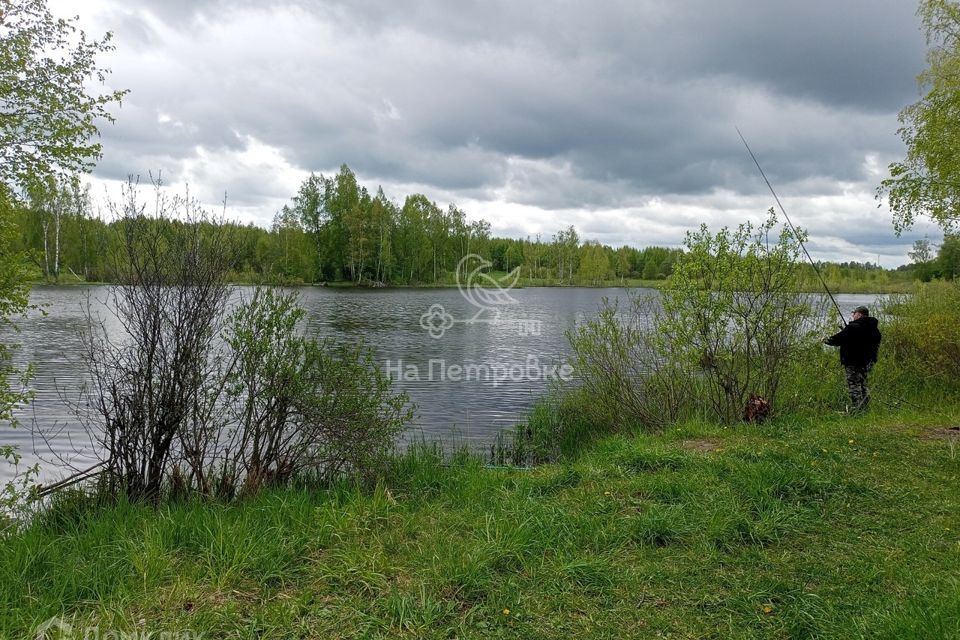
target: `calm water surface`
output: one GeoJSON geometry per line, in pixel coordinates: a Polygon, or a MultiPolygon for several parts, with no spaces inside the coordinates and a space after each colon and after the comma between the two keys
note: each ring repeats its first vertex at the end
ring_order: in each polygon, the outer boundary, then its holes
{"type": "MultiPolygon", "coordinates": [[[[463,323],[478,312],[456,289],[357,290],[353,289],[299,288],[301,301],[307,312],[308,331],[337,340],[365,342],[374,349],[379,363],[395,380],[395,388],[406,392],[417,407],[414,427],[403,439],[423,438],[479,448],[489,446],[499,430],[521,421],[536,399],[548,391],[548,377],[557,374],[569,353],[565,332],[594,315],[603,298],[626,297],[624,289],[564,288],[525,288],[510,292],[517,303],[499,306],[499,315],[483,312],[477,322],[463,323]],[[422,325],[420,318],[437,304],[457,322],[446,328],[441,337],[433,337],[422,325]]],[[[33,363],[36,373],[32,386],[36,395],[34,402],[18,414],[22,425],[15,431],[0,425],[0,443],[16,444],[24,455],[24,464],[40,460],[46,477],[58,475],[68,461],[82,467],[92,448],[72,406],[81,401],[85,376],[81,362],[79,332],[84,322],[86,304],[101,312],[109,287],[43,287],[33,289],[32,302],[45,308],[46,315],[35,313],[19,322],[20,334],[1,336],[22,345],[14,358],[20,364],[33,363]],[[56,433],[48,443],[37,436],[39,431],[56,433]]],[[[876,295],[840,295],[837,300],[845,310],[859,304],[872,304],[876,295]]],[[[0,460],[0,481],[10,477],[12,470],[0,460]]],[[[249,295],[253,289],[240,288],[237,295],[249,295]]],[[[435,313],[432,318],[439,327],[443,318],[435,313]]]]}

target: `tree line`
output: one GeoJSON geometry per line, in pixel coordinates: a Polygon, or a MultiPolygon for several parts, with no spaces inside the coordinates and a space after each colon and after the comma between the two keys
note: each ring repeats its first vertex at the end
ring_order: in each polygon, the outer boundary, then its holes
{"type": "MultiPolygon", "coordinates": [[[[269,228],[217,219],[207,223],[222,225],[229,230],[234,249],[231,278],[237,282],[302,283],[347,282],[363,286],[432,285],[452,282],[458,261],[470,253],[486,258],[494,271],[509,272],[519,267],[526,283],[569,285],[593,285],[630,280],[660,280],[669,276],[680,249],[661,247],[612,247],[584,240],[572,225],[546,238],[493,238],[489,221],[468,219],[464,211],[452,203],[445,209],[421,194],[408,195],[400,205],[387,197],[379,187],[373,195],[345,164],[333,177],[313,174],[305,179],[292,199],[276,213],[269,228]]],[[[29,182],[18,205],[16,219],[22,245],[37,278],[49,281],[117,281],[117,256],[123,256],[114,205],[96,208],[88,187],[76,177],[50,177],[29,182]]]]}
{"type": "MultiPolygon", "coordinates": [[[[275,215],[268,228],[211,217],[205,224],[221,225],[229,231],[233,247],[230,279],[242,283],[307,284],[347,282],[362,286],[409,286],[453,283],[457,263],[467,254],[478,254],[488,261],[495,272],[509,272],[519,267],[523,283],[547,285],[584,285],[623,284],[662,280],[670,276],[682,249],[653,246],[642,248],[623,246],[616,248],[583,238],[572,225],[547,237],[508,238],[492,236],[490,224],[484,220],[469,221],[464,211],[453,204],[444,209],[422,194],[408,195],[401,205],[385,196],[379,187],[372,196],[346,164],[334,176],[312,174],[302,182],[296,194],[275,215]]],[[[35,278],[55,283],[65,281],[116,282],[123,257],[116,204],[97,207],[88,188],[76,175],[28,181],[15,203],[14,226],[35,278]]],[[[917,241],[910,253],[911,263],[892,271],[869,262],[821,262],[818,266],[830,287],[846,291],[858,285],[880,287],[906,285],[915,280],[952,279],[960,273],[960,239],[948,233],[939,248],[926,239],[917,241]]],[[[157,224],[174,224],[168,219],[157,224]]]]}
{"type": "Polygon", "coordinates": [[[960,234],[947,232],[938,247],[927,238],[920,239],[914,242],[913,248],[909,254],[912,261],[910,266],[916,278],[924,282],[928,282],[935,279],[950,280],[960,278],[960,234]]]}

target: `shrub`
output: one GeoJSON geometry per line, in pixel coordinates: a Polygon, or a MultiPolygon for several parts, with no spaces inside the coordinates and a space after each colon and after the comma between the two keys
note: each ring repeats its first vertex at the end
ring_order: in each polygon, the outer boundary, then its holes
{"type": "Polygon", "coordinates": [[[574,457],[592,438],[615,431],[617,422],[612,419],[607,407],[596,401],[585,388],[578,388],[564,391],[557,390],[536,402],[526,421],[517,425],[512,432],[500,433],[491,448],[490,462],[499,465],[508,464],[519,466],[537,465],[574,457]]]}
{"type": "Polygon", "coordinates": [[[688,251],[678,260],[662,299],[663,311],[656,328],[661,350],[690,370],[698,369],[707,395],[709,412],[724,423],[738,420],[751,393],[763,396],[774,408],[784,373],[814,340],[823,321],[823,305],[816,296],[802,294],[801,243],[806,238],[784,227],[777,236],[771,235],[777,221],[772,208],[766,221],[758,227],[746,222],[733,231],[726,228],[712,236],[704,224],[697,233],[688,234],[685,244],[688,251]]]}
{"type": "Polygon", "coordinates": [[[111,288],[107,302],[111,330],[107,331],[106,320],[88,312],[84,351],[91,387],[87,391],[88,405],[80,408],[92,438],[106,457],[106,477],[111,480],[113,492],[124,492],[132,499],[156,499],[170,469],[176,440],[192,422],[210,418],[206,386],[213,375],[214,347],[231,290],[225,280],[231,254],[230,240],[223,225],[212,225],[191,200],[158,198],[155,215],[147,215],[132,186],[125,194],[118,225],[122,250],[116,257],[117,285],[111,288]]]}
{"type": "Polygon", "coordinates": [[[132,188],[127,192],[118,226],[123,253],[117,259],[118,285],[112,288],[107,305],[113,325],[108,333],[103,320],[88,313],[85,356],[91,382],[88,405],[79,408],[93,440],[100,448],[107,494],[125,494],[132,500],[156,500],[163,488],[181,496],[191,491],[223,498],[252,494],[264,487],[307,475],[321,481],[345,475],[366,480],[379,473],[396,437],[412,417],[405,394],[393,395],[389,379],[377,366],[369,349],[361,345],[340,345],[304,336],[298,329],[304,314],[295,295],[262,288],[227,314],[232,288],[225,282],[236,248],[228,226],[210,222],[190,200],[157,198],[156,215],[146,215],[132,188]]]}
{"type": "Polygon", "coordinates": [[[392,394],[390,379],[374,363],[371,351],[362,345],[339,345],[306,337],[297,329],[305,314],[295,294],[257,288],[252,297],[237,307],[227,320],[225,334],[225,371],[210,386],[211,406],[220,419],[197,421],[182,437],[185,461],[190,465],[192,486],[203,493],[227,497],[253,494],[265,486],[280,485],[308,475],[314,480],[326,482],[345,475],[368,480],[381,472],[396,438],[413,416],[405,394],[392,394]]]}
{"type": "Polygon", "coordinates": [[[391,379],[378,367],[371,350],[362,344],[334,344],[329,341],[310,340],[306,344],[300,385],[305,391],[296,401],[296,425],[312,443],[310,453],[314,469],[322,472],[327,479],[348,475],[368,482],[383,472],[397,436],[406,428],[413,416],[406,393],[393,394],[391,379]]]}
{"type": "Polygon", "coordinates": [[[915,293],[908,296],[892,296],[885,304],[883,310],[885,321],[881,354],[885,365],[890,365],[916,383],[922,383],[932,378],[944,385],[960,380],[960,283],[955,282],[932,282],[919,285],[915,293]]]}
{"type": "Polygon", "coordinates": [[[622,314],[617,303],[605,302],[597,318],[581,325],[570,336],[577,371],[585,389],[598,404],[608,407],[608,414],[617,426],[657,430],[687,412],[705,413],[724,423],[738,420],[751,394],[762,396],[774,407],[784,377],[795,363],[808,354],[823,321],[823,305],[816,296],[801,294],[803,273],[799,259],[802,239],[786,228],[774,237],[776,218],[772,209],[766,221],[757,228],[747,222],[733,231],[726,228],[712,235],[705,226],[686,237],[686,252],[677,258],[674,270],[659,298],[633,297],[631,308],[622,314]]]}
{"type": "Polygon", "coordinates": [[[302,391],[298,383],[306,343],[297,331],[297,323],[304,317],[294,295],[284,295],[269,289],[257,289],[252,297],[238,306],[228,318],[224,328],[225,353],[221,355],[223,368],[206,387],[208,417],[189,423],[179,434],[184,462],[189,466],[192,486],[203,493],[232,494],[238,482],[242,482],[241,492],[252,493],[266,483],[286,481],[299,465],[301,443],[296,433],[288,433],[294,401],[302,391]]]}
{"type": "Polygon", "coordinates": [[[663,325],[662,308],[657,300],[635,296],[624,318],[618,301],[611,302],[605,299],[597,318],[583,323],[567,335],[573,350],[573,365],[583,386],[582,391],[588,401],[582,404],[603,409],[609,426],[615,429],[634,426],[650,429],[659,429],[677,418],[683,406],[691,376],[683,368],[685,363],[670,358],[670,341],[658,333],[663,325]]]}

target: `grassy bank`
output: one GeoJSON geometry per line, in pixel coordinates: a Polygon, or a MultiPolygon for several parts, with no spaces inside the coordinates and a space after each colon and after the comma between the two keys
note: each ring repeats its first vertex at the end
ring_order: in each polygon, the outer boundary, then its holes
{"type": "Polygon", "coordinates": [[[152,508],[122,504],[99,509],[80,500],[62,503],[27,530],[3,541],[0,557],[0,637],[30,637],[35,626],[55,614],[69,618],[74,627],[165,632],[192,629],[207,638],[452,637],[675,637],[960,638],[960,455],[960,438],[945,426],[957,424],[960,406],[949,414],[877,411],[858,418],[784,418],[763,426],[715,427],[690,422],[661,435],[617,436],[597,442],[572,463],[525,470],[484,469],[479,461],[465,458],[446,468],[427,452],[405,459],[377,491],[285,489],[232,505],[189,503],[152,508]]]}

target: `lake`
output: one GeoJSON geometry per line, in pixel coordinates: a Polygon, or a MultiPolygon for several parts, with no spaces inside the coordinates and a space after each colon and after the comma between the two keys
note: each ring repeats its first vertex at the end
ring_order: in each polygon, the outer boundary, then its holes
{"type": "MultiPolygon", "coordinates": [[[[422,438],[441,441],[448,446],[466,445],[476,449],[489,447],[498,432],[521,421],[536,400],[549,390],[550,381],[570,373],[562,368],[570,350],[564,333],[594,315],[603,298],[626,297],[624,289],[572,288],[525,288],[510,291],[511,300],[469,300],[456,289],[347,289],[306,287],[297,289],[307,314],[307,330],[335,340],[364,341],[374,349],[378,361],[395,381],[395,388],[408,394],[417,407],[413,428],[403,437],[405,441],[422,438]]],[[[46,315],[35,313],[18,322],[19,334],[4,333],[1,338],[21,345],[14,358],[17,364],[33,363],[37,374],[31,383],[36,395],[33,404],[18,413],[21,425],[16,431],[0,426],[0,443],[18,445],[26,464],[40,460],[46,477],[55,477],[68,461],[82,467],[92,448],[74,412],[84,382],[79,333],[84,321],[86,305],[102,313],[109,286],[69,287],[42,286],[34,288],[30,301],[46,310],[46,315]],[[38,437],[37,431],[55,433],[48,443],[38,437]]],[[[845,312],[859,304],[873,304],[877,295],[838,295],[838,301],[845,312]]],[[[0,460],[0,482],[11,477],[12,469],[0,460]]],[[[250,295],[254,289],[239,286],[237,296],[250,295]]]]}

